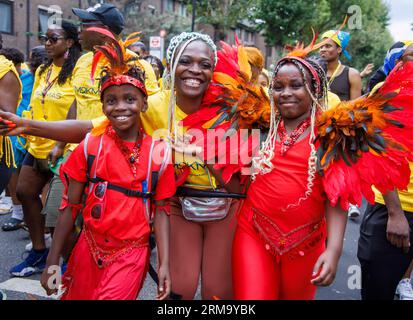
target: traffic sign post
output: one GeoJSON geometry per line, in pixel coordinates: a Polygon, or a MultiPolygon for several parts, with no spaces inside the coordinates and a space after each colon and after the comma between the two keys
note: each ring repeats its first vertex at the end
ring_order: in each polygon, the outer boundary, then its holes
{"type": "Polygon", "coordinates": [[[159,36],[152,36],[154,37],[150,37],[149,45],[150,49],[150,54],[157,57],[162,61],[164,57],[164,38],[159,36]]]}

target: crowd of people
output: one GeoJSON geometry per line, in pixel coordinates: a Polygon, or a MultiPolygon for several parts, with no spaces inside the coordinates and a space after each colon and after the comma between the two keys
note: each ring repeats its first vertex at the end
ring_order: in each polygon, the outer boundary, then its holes
{"type": "Polygon", "coordinates": [[[110,3],[86,9],[72,9],[81,22],[79,27],[65,20],[59,25],[51,25],[43,37],[44,45],[33,48],[26,65],[24,55],[14,47],[0,49],[0,193],[7,192],[12,198],[11,208],[2,203],[1,213],[13,212],[2,226],[3,233],[26,228],[32,241],[27,245],[28,257],[10,269],[10,276],[25,278],[41,272],[41,284],[49,295],[59,292],[60,279],[52,271],[57,265],[61,276],[61,300],[132,300],[137,298],[149,269],[149,260],[154,238],[157,250],[157,273],[151,274],[158,285],[157,299],[194,299],[200,282],[202,299],[313,300],[317,287],[330,285],[334,280],[342,251],[347,219],[359,218],[362,195],[371,202],[363,215],[358,248],[358,257],[362,270],[362,299],[413,299],[412,285],[413,253],[410,242],[413,235],[413,123],[408,122],[413,113],[413,41],[398,42],[390,48],[382,66],[371,75],[374,65],[369,65],[361,72],[342,63],[349,56],[350,33],[340,30],[325,31],[317,45],[297,48],[275,63],[272,72],[266,70],[263,55],[257,48],[221,43],[221,51],[208,35],[194,32],[175,35],[167,48],[165,66],[156,56],[151,56],[136,34],[120,39],[125,23],[122,13],[110,3]],[[208,144],[194,142],[193,128],[206,132],[210,129],[261,129],[261,140],[251,161],[252,173],[244,176],[241,164],[214,164],[198,151],[208,144]],[[341,127],[343,116],[324,131],[323,113],[344,111],[352,113],[348,131],[341,127]],[[384,177],[377,170],[363,180],[363,164],[370,163],[372,168],[382,161],[392,164],[394,171],[384,177]],[[359,105],[377,107],[378,115],[356,124],[359,105]],[[342,143],[346,136],[360,139],[353,143],[342,143]],[[404,132],[387,128],[392,125],[405,128],[404,132]],[[323,150],[332,140],[337,146],[323,150]],[[362,88],[362,78],[368,78],[366,88],[362,88]],[[395,113],[394,118],[387,118],[387,112],[395,113]],[[389,121],[374,122],[377,117],[389,121]]]}

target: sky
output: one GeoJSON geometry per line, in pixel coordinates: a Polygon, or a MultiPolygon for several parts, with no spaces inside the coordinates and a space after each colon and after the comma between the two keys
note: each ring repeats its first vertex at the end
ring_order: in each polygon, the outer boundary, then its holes
{"type": "Polygon", "coordinates": [[[413,33],[412,29],[413,17],[413,0],[384,0],[388,4],[390,8],[390,13],[391,21],[390,19],[389,29],[395,41],[406,40],[413,40],[413,33]]]}

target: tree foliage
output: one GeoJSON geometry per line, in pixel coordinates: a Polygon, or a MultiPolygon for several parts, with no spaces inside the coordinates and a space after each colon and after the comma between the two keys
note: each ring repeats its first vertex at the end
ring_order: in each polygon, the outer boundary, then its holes
{"type": "Polygon", "coordinates": [[[282,46],[289,43],[291,44],[300,39],[301,41],[305,40],[309,41],[311,37],[311,27],[319,25],[329,20],[331,14],[329,4],[327,0],[304,0],[296,1],[274,0],[258,0],[254,10],[254,14],[257,19],[261,19],[264,23],[260,24],[260,28],[263,32],[266,41],[269,46],[282,46]]]}
{"type": "MultiPolygon", "coordinates": [[[[239,21],[249,17],[249,12],[251,5],[257,1],[245,0],[196,0],[196,21],[199,23],[208,24],[214,27],[214,41],[224,40],[226,36],[231,29],[236,27],[236,26],[239,21]]],[[[192,0],[186,0],[186,2],[190,7],[192,13],[192,0]]]]}
{"type": "Polygon", "coordinates": [[[389,10],[382,0],[299,0],[295,1],[275,0],[257,0],[254,13],[255,18],[261,19],[265,23],[259,24],[268,46],[283,46],[287,44],[293,44],[300,40],[308,44],[312,37],[311,28],[321,33],[327,30],[338,28],[348,14],[350,19],[361,18],[361,28],[356,28],[349,23],[342,29],[351,33],[351,39],[347,49],[352,57],[352,61],[342,61],[360,70],[368,63],[374,63],[377,67],[381,65],[386,51],[391,45],[393,40],[387,28],[389,21],[389,10]],[[357,13],[361,13],[360,17],[352,16],[357,13]],[[353,7],[357,12],[351,11],[353,7]]]}
{"type": "Polygon", "coordinates": [[[189,18],[180,16],[171,12],[166,12],[163,14],[152,14],[148,13],[144,14],[138,13],[135,14],[129,13],[126,18],[126,25],[124,34],[129,34],[133,32],[140,31],[141,33],[141,41],[147,44],[149,43],[149,37],[152,36],[158,35],[162,29],[166,31],[165,43],[168,44],[172,37],[186,31],[191,31],[191,22],[189,18]]]}

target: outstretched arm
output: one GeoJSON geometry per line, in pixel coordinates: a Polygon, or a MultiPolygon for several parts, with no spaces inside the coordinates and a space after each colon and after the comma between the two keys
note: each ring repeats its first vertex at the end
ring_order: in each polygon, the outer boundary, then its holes
{"type": "MultiPolygon", "coordinates": [[[[64,155],[65,148],[67,143],[66,141],[57,141],[53,149],[49,152],[48,157],[48,158],[53,168],[56,164],[57,160],[64,155]]],[[[67,114],[66,119],[67,120],[72,120],[76,119],[76,111],[77,103],[75,98],[67,114]]]]}
{"type": "Polygon", "coordinates": [[[19,135],[24,134],[46,138],[69,143],[79,143],[84,139],[86,135],[93,127],[92,121],[75,120],[53,121],[41,121],[25,119],[19,117],[11,113],[0,111],[0,134],[5,135],[19,135]],[[15,124],[12,128],[3,120],[12,121],[15,124]]]}

